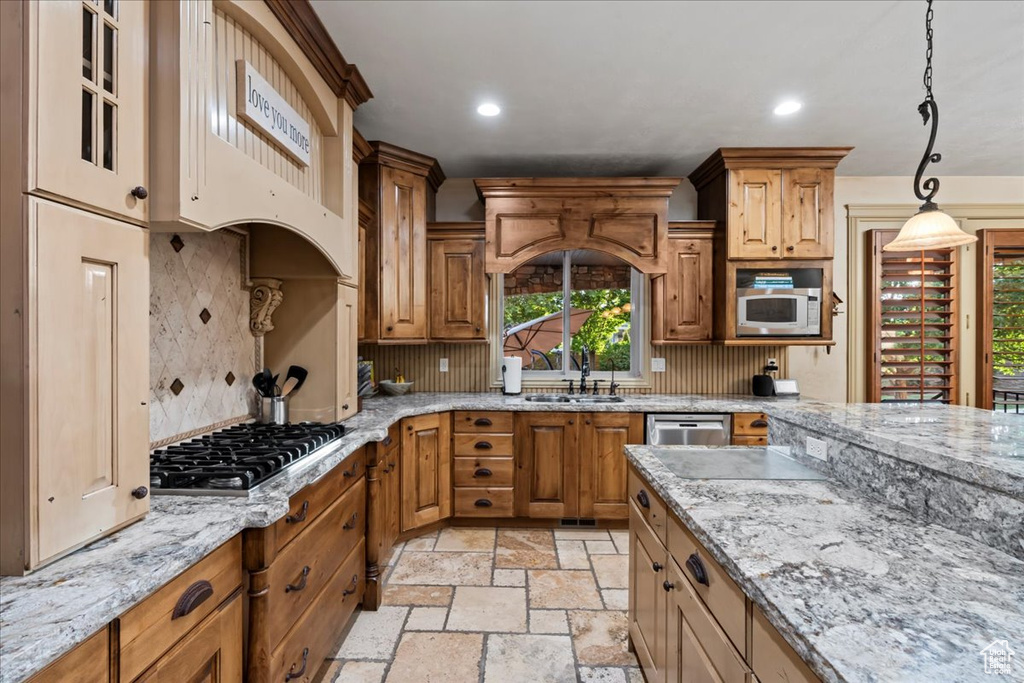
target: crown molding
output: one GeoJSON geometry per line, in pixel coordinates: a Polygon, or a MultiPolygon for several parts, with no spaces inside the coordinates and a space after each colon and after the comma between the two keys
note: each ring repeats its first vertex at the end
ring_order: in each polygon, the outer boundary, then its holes
{"type": "Polygon", "coordinates": [[[582,178],[483,178],[474,180],[478,195],[483,200],[500,197],[507,198],[552,197],[560,198],[579,197],[669,197],[683,179],[678,177],[635,177],[631,178],[597,177],[586,177],[582,178]]]}
{"type": "Polygon", "coordinates": [[[432,157],[381,141],[370,141],[368,144],[371,150],[363,161],[371,163],[380,163],[405,170],[417,175],[426,177],[435,193],[446,178],[436,159],[432,157]]]}
{"type": "Polygon", "coordinates": [[[353,159],[357,164],[361,162],[370,155],[373,150],[371,146],[357,129],[353,127],[353,143],[352,147],[353,155],[353,159]]]}
{"type": "Polygon", "coordinates": [[[794,147],[774,148],[749,147],[751,148],[720,148],[713,153],[687,177],[698,190],[725,171],[730,169],[763,168],[781,169],[790,168],[823,168],[834,169],[842,159],[852,151],[854,147],[794,147]]]}

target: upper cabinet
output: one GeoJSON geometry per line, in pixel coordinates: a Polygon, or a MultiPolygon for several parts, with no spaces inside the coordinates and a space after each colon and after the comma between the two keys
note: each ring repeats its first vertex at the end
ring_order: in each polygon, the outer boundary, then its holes
{"type": "Polygon", "coordinates": [[[585,248],[603,252],[619,258],[644,273],[665,273],[668,268],[668,201],[680,178],[503,178],[475,180],[476,187],[485,204],[486,224],[486,272],[491,273],[508,273],[538,255],[553,251],[585,248]]]}
{"type": "Polygon", "coordinates": [[[436,223],[428,226],[428,242],[430,265],[429,333],[431,340],[446,341],[486,341],[486,294],[488,278],[484,271],[484,248],[483,225],[478,223],[436,223]]]}
{"type": "Polygon", "coordinates": [[[363,259],[366,267],[364,341],[382,343],[426,343],[428,336],[428,284],[427,221],[433,219],[435,193],[445,178],[436,161],[429,157],[382,142],[370,142],[371,152],[359,166],[359,196],[369,205],[376,221],[366,230],[363,259]]]}
{"type": "Polygon", "coordinates": [[[730,259],[832,259],[834,254],[834,176],[836,166],[853,148],[837,147],[833,148],[724,148],[717,151],[688,177],[698,192],[698,219],[719,221],[724,224],[726,257],[730,259]]]}
{"type": "Polygon", "coordinates": [[[666,274],[652,280],[652,344],[664,344],[686,342],[708,342],[712,336],[712,276],[714,223],[706,221],[670,223],[669,240],[669,268],[666,274]]]}
{"type": "Polygon", "coordinates": [[[149,209],[147,110],[149,3],[121,0],[59,0],[50,2],[26,3],[28,26],[28,69],[30,98],[27,117],[29,152],[36,162],[28,165],[28,191],[65,198],[80,206],[139,222],[147,221],[149,209]]]}

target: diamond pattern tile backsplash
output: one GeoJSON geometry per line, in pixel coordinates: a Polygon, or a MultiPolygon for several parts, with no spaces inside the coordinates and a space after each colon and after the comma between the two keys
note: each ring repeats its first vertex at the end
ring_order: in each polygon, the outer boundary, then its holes
{"type": "Polygon", "coordinates": [[[151,391],[150,414],[150,441],[159,442],[256,414],[256,403],[249,379],[254,375],[257,361],[257,343],[249,329],[249,294],[245,286],[245,235],[222,230],[210,233],[153,234],[150,243],[150,375],[151,391]]]}

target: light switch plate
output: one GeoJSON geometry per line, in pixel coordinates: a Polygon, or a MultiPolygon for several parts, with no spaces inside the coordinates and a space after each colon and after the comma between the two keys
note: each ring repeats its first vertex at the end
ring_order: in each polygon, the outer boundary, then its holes
{"type": "Polygon", "coordinates": [[[807,437],[806,442],[806,451],[808,455],[827,462],[827,445],[826,441],[812,437],[807,437]]]}
{"type": "Polygon", "coordinates": [[[666,358],[651,358],[651,372],[666,372],[666,358]]]}
{"type": "Polygon", "coordinates": [[[449,363],[447,358],[440,358],[439,363],[439,371],[446,374],[449,370],[449,363]]]}

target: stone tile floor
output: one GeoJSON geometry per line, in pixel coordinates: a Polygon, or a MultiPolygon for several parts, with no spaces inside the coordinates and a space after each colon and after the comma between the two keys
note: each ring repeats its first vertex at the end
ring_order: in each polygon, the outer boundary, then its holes
{"type": "Polygon", "coordinates": [[[319,673],[322,683],[643,683],[635,657],[627,651],[628,532],[613,530],[450,528],[410,540],[394,551],[386,580],[383,604],[377,612],[360,612],[345,642],[319,673]]]}

